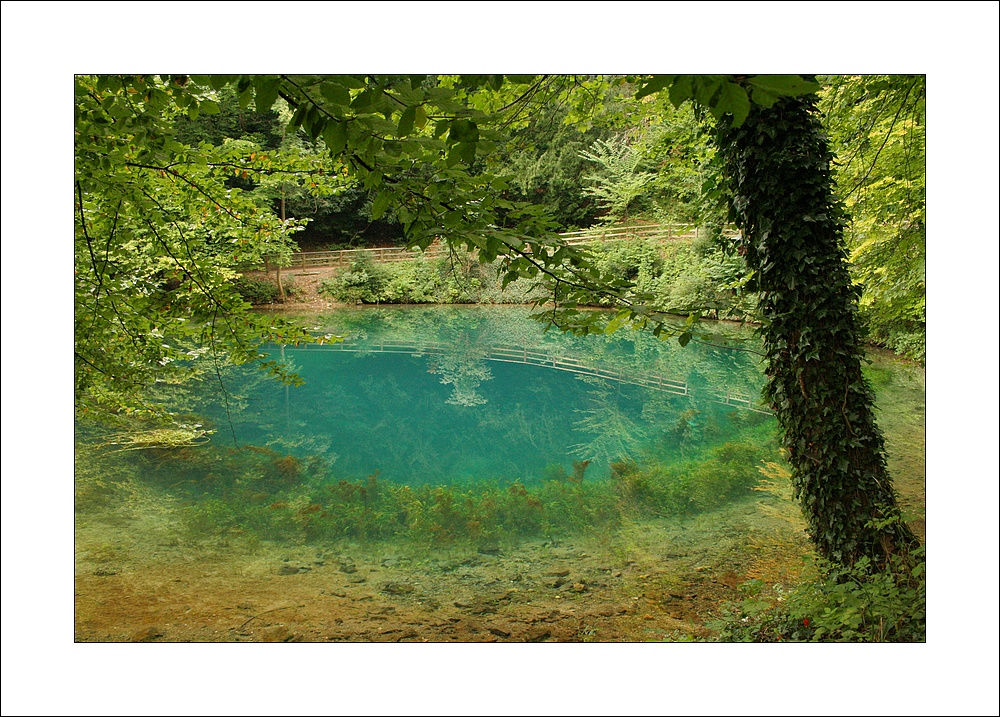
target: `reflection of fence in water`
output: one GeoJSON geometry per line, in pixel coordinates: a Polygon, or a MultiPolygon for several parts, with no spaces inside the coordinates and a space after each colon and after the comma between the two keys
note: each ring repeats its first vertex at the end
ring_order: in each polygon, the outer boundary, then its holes
{"type": "MultiPolygon", "coordinates": [[[[633,371],[602,369],[577,360],[530,348],[495,345],[476,352],[473,358],[490,361],[527,364],[634,385],[682,396],[691,396],[692,392],[688,383],[667,378],[659,374],[633,371]]],[[[329,351],[355,353],[384,353],[407,354],[415,356],[438,355],[453,352],[455,346],[434,342],[413,342],[379,341],[366,343],[342,342],[330,344],[306,344],[293,348],[285,346],[283,350],[329,351]]],[[[770,415],[770,412],[756,404],[749,396],[728,390],[723,392],[713,391],[711,401],[770,415]]]]}

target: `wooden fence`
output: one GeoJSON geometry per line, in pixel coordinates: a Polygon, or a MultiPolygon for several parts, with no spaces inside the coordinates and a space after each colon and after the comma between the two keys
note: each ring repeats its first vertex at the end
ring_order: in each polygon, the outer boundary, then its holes
{"type": "MultiPolygon", "coordinates": [[[[317,252],[299,252],[292,255],[290,264],[285,269],[301,269],[344,266],[366,254],[374,263],[382,263],[416,259],[421,256],[431,258],[447,255],[449,248],[436,242],[424,251],[399,247],[351,249],[317,252]]],[[[663,242],[687,238],[698,238],[700,229],[695,224],[658,224],[652,225],[615,226],[593,228],[559,234],[569,245],[583,245],[599,241],[619,241],[631,239],[640,239],[663,242]]],[[[727,228],[723,233],[734,234],[734,230],[727,228]]],[[[268,265],[266,270],[273,270],[274,266],[268,265]]]]}

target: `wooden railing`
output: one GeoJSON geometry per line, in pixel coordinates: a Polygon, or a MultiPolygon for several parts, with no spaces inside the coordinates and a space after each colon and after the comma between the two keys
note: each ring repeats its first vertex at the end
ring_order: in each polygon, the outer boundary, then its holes
{"type": "MultiPolygon", "coordinates": [[[[292,255],[290,264],[285,269],[301,269],[344,266],[366,254],[374,263],[382,263],[416,259],[421,256],[432,258],[446,255],[449,250],[447,246],[435,242],[424,251],[399,247],[350,249],[315,252],[297,252],[292,255]]],[[[688,238],[698,238],[700,229],[694,224],[658,224],[650,225],[614,226],[593,228],[559,234],[569,245],[583,245],[599,241],[619,241],[631,239],[641,239],[662,242],[688,238]]],[[[723,233],[734,234],[734,230],[726,228],[723,233]]],[[[273,270],[273,266],[267,265],[267,270],[273,270]]]]}

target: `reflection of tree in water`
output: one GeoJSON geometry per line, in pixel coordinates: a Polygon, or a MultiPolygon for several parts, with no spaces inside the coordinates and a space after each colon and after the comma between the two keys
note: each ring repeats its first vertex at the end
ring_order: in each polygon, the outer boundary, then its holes
{"type": "Polygon", "coordinates": [[[554,436],[562,432],[564,427],[551,416],[542,415],[530,419],[521,403],[511,408],[500,408],[484,411],[479,418],[478,427],[502,443],[523,448],[529,446],[540,454],[550,450],[554,436]]]}
{"type": "Polygon", "coordinates": [[[643,445],[649,438],[649,428],[632,417],[637,413],[634,406],[628,406],[621,393],[621,385],[609,385],[601,379],[581,378],[595,387],[588,394],[588,406],[575,412],[582,417],[574,425],[575,433],[592,434],[590,439],[570,446],[570,451],[584,460],[595,461],[604,465],[634,457],[639,453],[643,445]]]}
{"type": "Polygon", "coordinates": [[[445,403],[462,406],[484,405],[488,401],[476,391],[481,383],[492,379],[492,373],[486,362],[491,347],[487,342],[471,340],[467,332],[443,354],[430,358],[428,373],[441,375],[441,384],[453,385],[453,392],[445,403]]]}

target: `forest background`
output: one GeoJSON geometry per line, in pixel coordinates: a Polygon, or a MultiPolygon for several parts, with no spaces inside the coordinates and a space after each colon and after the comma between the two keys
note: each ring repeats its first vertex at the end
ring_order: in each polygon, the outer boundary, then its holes
{"type": "MultiPolygon", "coordinates": [[[[858,675],[879,664],[880,684],[901,685],[892,691],[854,682],[840,710],[926,711],[930,700],[949,695],[946,712],[988,713],[996,710],[996,416],[997,336],[991,325],[997,288],[997,101],[993,74],[997,58],[996,3],[927,3],[902,9],[890,3],[827,3],[796,6],[795,17],[770,3],[623,3],[582,5],[569,17],[560,4],[484,3],[460,17],[429,18],[427,8],[395,5],[388,20],[377,3],[284,3],[281,12],[290,21],[274,37],[274,22],[253,10],[238,18],[223,4],[148,3],[121,16],[111,4],[97,3],[44,18],[40,3],[4,2],[3,318],[9,354],[3,365],[3,434],[4,713],[32,714],[57,709],[76,714],[101,684],[115,694],[100,706],[113,715],[144,705],[144,691],[159,683],[169,662],[220,661],[183,645],[170,646],[141,665],[109,647],[67,645],[72,611],[72,535],[71,254],[63,234],[72,226],[68,193],[72,151],[71,74],[114,70],[208,63],[211,71],[260,72],[288,67],[338,72],[421,68],[488,72],[501,63],[503,71],[600,72],[658,71],[719,72],[749,62],[757,72],[821,71],[838,72],[928,72],[928,108],[928,297],[928,527],[933,573],[928,641],[888,663],[882,653],[849,651],[858,675]],[[31,591],[36,613],[49,616],[26,631],[8,619],[8,608],[24,600],[10,591],[8,577],[29,575],[41,584],[31,591]],[[26,676],[45,659],[45,674],[64,674],[60,699],[26,676]],[[10,507],[45,503],[44,520],[13,517],[10,507]],[[981,645],[994,657],[973,665],[981,645]],[[32,452],[49,456],[25,471],[32,452]]],[[[379,711],[465,713],[476,685],[499,683],[512,662],[535,673],[543,665],[559,692],[559,709],[621,711],[626,704],[644,712],[682,704],[698,713],[714,693],[711,710],[746,711],[765,677],[746,666],[748,655],[707,647],[637,645],[611,662],[605,648],[538,653],[499,656],[475,645],[421,652],[352,649],[334,654],[340,673],[381,663],[376,675],[352,674],[360,693],[391,681],[399,702],[382,702],[379,711]],[[613,689],[601,698],[576,689],[579,677],[596,671],[613,689]],[[689,685],[682,697],[657,691],[667,670],[673,683],[689,685]],[[435,695],[442,676],[455,700],[435,695]],[[718,680],[725,679],[727,696],[718,696],[718,680]],[[633,694],[624,685],[644,685],[633,694]]],[[[781,682],[780,698],[763,709],[776,714],[808,703],[846,655],[819,651],[819,666],[804,666],[801,652],[768,654],[769,675],[781,682]]],[[[179,714],[197,704],[223,713],[249,701],[262,708],[261,694],[226,692],[224,707],[214,707],[212,688],[247,676],[249,655],[229,651],[217,678],[178,690],[169,705],[179,714]]],[[[331,654],[266,658],[268,677],[276,686],[311,683],[331,654]]],[[[531,691],[495,700],[499,710],[544,709],[553,695],[531,691]]]]}

